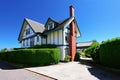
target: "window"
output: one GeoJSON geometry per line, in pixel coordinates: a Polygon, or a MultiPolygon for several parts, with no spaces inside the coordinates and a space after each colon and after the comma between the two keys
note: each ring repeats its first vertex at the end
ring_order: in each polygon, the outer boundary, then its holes
{"type": "Polygon", "coordinates": [[[37,36],[37,42],[39,42],[39,36],[37,36]]]}
{"type": "Polygon", "coordinates": [[[69,43],[69,35],[70,34],[66,33],[65,38],[65,42],[68,43],[69,43]]]}
{"type": "Polygon", "coordinates": [[[34,38],[31,38],[30,41],[30,47],[34,46],[34,38]]]}
{"type": "Polygon", "coordinates": [[[70,30],[69,26],[68,28],[67,26],[67,30],[70,30]]]}
{"type": "Polygon", "coordinates": [[[54,28],[54,23],[53,22],[49,22],[48,26],[48,30],[49,30],[53,28],[54,28]]]}
{"type": "Polygon", "coordinates": [[[49,29],[52,29],[52,24],[50,24],[49,27],[49,29]]]}
{"type": "Polygon", "coordinates": [[[26,30],[26,35],[30,34],[30,28],[29,28],[27,29],[26,30]]]}

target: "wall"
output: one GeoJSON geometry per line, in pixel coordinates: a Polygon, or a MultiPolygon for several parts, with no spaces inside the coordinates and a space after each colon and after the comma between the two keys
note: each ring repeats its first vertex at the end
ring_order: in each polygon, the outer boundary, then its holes
{"type": "Polygon", "coordinates": [[[58,30],[60,31],[53,32],[47,35],[47,44],[54,44],[59,45],[63,45],[63,41],[64,43],[63,38],[63,31],[62,30],[58,30]]]}
{"type": "MultiPolygon", "coordinates": [[[[29,25],[27,25],[23,35],[23,38],[22,39],[25,39],[24,41],[22,40],[21,47],[25,48],[30,47],[30,38],[27,37],[29,37],[35,34],[29,25]],[[26,35],[26,29],[30,28],[30,34],[26,35]],[[25,38],[26,38],[26,39],[25,38]],[[27,38],[28,38],[28,39],[27,38]]],[[[41,36],[40,35],[34,36],[33,38],[34,38],[34,45],[36,45],[36,44],[41,44],[41,36]],[[39,41],[37,42],[37,36],[39,36],[39,41]]]]}
{"type": "Polygon", "coordinates": [[[65,36],[68,36],[68,41],[69,41],[69,34],[70,34],[70,30],[66,29],[70,27],[68,26],[64,30],[63,34],[64,34],[64,39],[63,40],[64,40],[64,43],[63,43],[64,45],[69,45],[69,42],[66,42],[66,40],[65,40],[65,36]],[[66,33],[68,33],[66,34],[66,33]],[[67,35],[68,34],[68,35],[67,35]]]}

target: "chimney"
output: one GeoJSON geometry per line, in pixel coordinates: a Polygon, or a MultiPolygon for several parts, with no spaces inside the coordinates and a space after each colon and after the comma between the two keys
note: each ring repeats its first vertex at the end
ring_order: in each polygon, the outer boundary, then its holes
{"type": "MultiPolygon", "coordinates": [[[[75,24],[73,20],[72,21],[70,24],[70,30],[69,43],[69,48],[71,57],[71,61],[74,61],[76,53],[76,43],[75,30],[75,24]]],[[[74,17],[74,7],[72,6],[70,6],[70,17],[74,17]]]]}
{"type": "Polygon", "coordinates": [[[73,17],[74,15],[74,8],[71,4],[70,9],[70,17],[73,17]]]}

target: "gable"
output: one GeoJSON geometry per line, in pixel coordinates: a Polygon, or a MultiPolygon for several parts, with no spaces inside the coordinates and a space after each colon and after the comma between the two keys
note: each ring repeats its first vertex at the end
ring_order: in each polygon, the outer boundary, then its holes
{"type": "Polygon", "coordinates": [[[81,36],[81,33],[78,25],[76,19],[74,19],[75,25],[76,36],[79,37],[81,36]]]}
{"type": "MultiPolygon", "coordinates": [[[[81,34],[79,28],[77,24],[77,22],[75,18],[76,17],[71,17],[69,18],[68,18],[62,21],[58,22],[56,27],[53,29],[49,30],[45,30],[44,33],[44,34],[48,34],[55,31],[62,29],[66,29],[66,27],[68,27],[73,20],[75,24],[76,37],[77,36],[78,38],[81,34]]],[[[51,21],[52,20],[49,21],[48,19],[47,23],[51,21]]]]}
{"type": "Polygon", "coordinates": [[[25,30],[28,25],[30,27],[30,31],[36,34],[37,33],[38,33],[42,34],[44,30],[45,30],[44,25],[41,24],[35,21],[25,18],[23,22],[23,24],[19,35],[18,40],[21,42],[24,35],[25,33],[26,35],[25,30]]]}
{"type": "Polygon", "coordinates": [[[31,32],[36,33],[34,31],[26,21],[24,20],[21,30],[19,36],[18,41],[19,39],[20,43],[26,34],[26,30],[29,28],[31,32]]]}
{"type": "Polygon", "coordinates": [[[46,30],[50,30],[55,28],[58,24],[59,23],[54,20],[50,18],[49,17],[45,25],[46,30]]]}
{"type": "Polygon", "coordinates": [[[30,36],[34,34],[35,34],[32,28],[27,24],[25,27],[24,31],[22,32],[24,32],[23,35],[22,39],[30,36]]]}

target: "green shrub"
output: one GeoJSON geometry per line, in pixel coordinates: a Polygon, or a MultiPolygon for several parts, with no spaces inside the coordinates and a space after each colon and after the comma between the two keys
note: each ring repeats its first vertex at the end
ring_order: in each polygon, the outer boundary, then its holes
{"type": "Polygon", "coordinates": [[[92,45],[85,50],[85,55],[88,57],[92,57],[93,61],[97,63],[99,63],[99,43],[97,42],[93,42],[92,45]]]}
{"type": "Polygon", "coordinates": [[[26,48],[13,48],[13,50],[17,50],[24,49],[26,48]]]}
{"type": "Polygon", "coordinates": [[[11,51],[0,53],[0,59],[6,61],[13,63],[22,64],[33,66],[34,65],[42,65],[57,64],[59,62],[60,58],[60,50],[56,48],[54,49],[25,49],[21,50],[23,49],[11,51]]]}
{"type": "Polygon", "coordinates": [[[66,55],[65,58],[64,62],[65,61],[66,62],[70,62],[71,56],[70,55],[66,55]]]}
{"type": "Polygon", "coordinates": [[[30,49],[34,49],[43,48],[56,48],[58,47],[54,44],[38,44],[32,47],[30,47],[30,49]]]}
{"type": "Polygon", "coordinates": [[[120,68],[120,38],[113,38],[113,39],[103,42],[100,46],[100,52],[99,50],[100,54],[100,61],[102,65],[103,63],[103,65],[115,68],[120,68]]]}
{"type": "Polygon", "coordinates": [[[0,50],[0,52],[5,52],[9,50],[6,48],[4,48],[0,50]]]}
{"type": "Polygon", "coordinates": [[[86,52],[82,52],[81,55],[82,58],[86,58],[85,53],[86,52]]]}
{"type": "Polygon", "coordinates": [[[80,52],[77,52],[75,56],[75,61],[79,61],[80,59],[80,52]]]}

